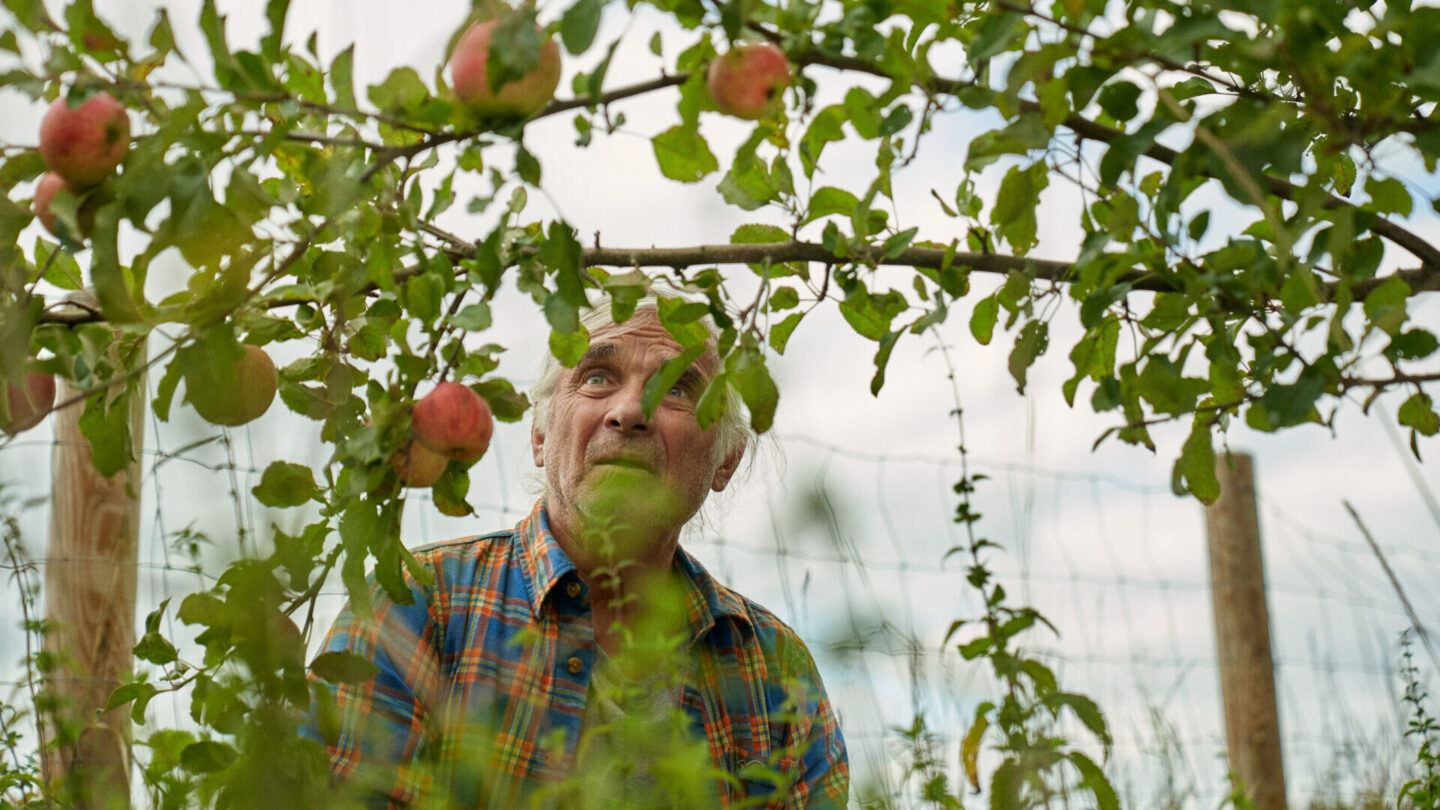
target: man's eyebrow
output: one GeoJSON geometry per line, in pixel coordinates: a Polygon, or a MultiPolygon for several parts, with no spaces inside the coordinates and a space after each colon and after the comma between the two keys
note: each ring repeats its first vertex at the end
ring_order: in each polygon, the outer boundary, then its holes
{"type": "Polygon", "coordinates": [[[582,356],[576,363],[575,368],[600,360],[613,358],[618,352],[618,348],[614,343],[606,342],[592,345],[582,356]]]}
{"type": "Polygon", "coordinates": [[[675,383],[688,391],[697,391],[703,387],[709,377],[699,370],[695,365],[691,365],[684,370],[675,383]]]}

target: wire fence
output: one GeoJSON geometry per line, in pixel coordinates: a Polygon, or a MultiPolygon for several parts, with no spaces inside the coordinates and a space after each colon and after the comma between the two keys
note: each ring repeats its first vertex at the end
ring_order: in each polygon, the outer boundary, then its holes
{"type": "MultiPolygon", "coordinates": [[[[991,673],[941,643],[952,621],[977,617],[981,606],[947,552],[963,541],[951,518],[960,460],[941,454],[885,454],[842,447],[800,433],[779,436],[785,464],[763,456],[746,484],[710,510],[684,544],[720,579],[773,610],[807,638],[840,714],[857,786],[900,793],[905,730],[921,717],[960,786],[958,745],[979,702],[996,695],[991,673]]],[[[1037,629],[1023,640],[1028,650],[1053,667],[1065,689],[1090,695],[1106,713],[1115,741],[1107,767],[1126,807],[1219,807],[1228,788],[1202,511],[1160,483],[1083,470],[1049,469],[1007,459],[971,458],[971,470],[988,476],[977,494],[981,532],[1004,547],[990,561],[1014,599],[1038,608],[1060,632],[1037,629]]],[[[1274,658],[1291,807],[1359,807],[1368,795],[1393,800],[1414,750],[1406,740],[1396,641],[1409,621],[1369,547],[1350,525],[1316,525],[1288,504],[1267,498],[1262,458],[1260,490],[1274,658]]],[[[173,424],[152,423],[145,459],[139,601],[141,618],[162,601],[212,586],[226,559],[262,551],[274,526],[295,530],[308,519],[303,510],[265,511],[247,494],[270,459],[323,465],[322,449],[298,444],[283,431],[252,427],[223,434],[182,418],[173,424]]],[[[473,518],[443,518],[423,494],[409,496],[402,539],[411,546],[511,525],[528,513],[533,497],[522,438],[502,438],[472,473],[473,518]]],[[[0,483],[37,569],[43,576],[49,441],[40,437],[0,445],[0,483]]],[[[1408,538],[1383,545],[1423,616],[1435,616],[1440,552],[1420,539],[1408,538]]],[[[18,592],[0,599],[0,678],[11,704],[24,700],[18,592]]],[[[344,600],[338,581],[320,597],[312,648],[344,600]]],[[[151,703],[153,724],[185,724],[186,708],[177,699],[151,703]]],[[[188,640],[194,633],[168,616],[169,637],[188,640]]]]}

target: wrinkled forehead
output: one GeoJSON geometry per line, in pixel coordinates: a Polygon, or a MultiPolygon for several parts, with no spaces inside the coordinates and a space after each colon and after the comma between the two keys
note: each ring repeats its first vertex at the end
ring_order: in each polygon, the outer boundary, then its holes
{"type": "MultiPolygon", "coordinates": [[[[652,352],[663,362],[681,354],[683,350],[679,343],[666,331],[653,310],[642,309],[633,314],[628,320],[622,323],[610,323],[593,330],[590,337],[590,347],[584,356],[592,358],[605,357],[614,357],[625,351],[652,352]]],[[[692,366],[709,377],[717,370],[719,361],[713,348],[713,341],[707,341],[709,348],[692,366]]]]}

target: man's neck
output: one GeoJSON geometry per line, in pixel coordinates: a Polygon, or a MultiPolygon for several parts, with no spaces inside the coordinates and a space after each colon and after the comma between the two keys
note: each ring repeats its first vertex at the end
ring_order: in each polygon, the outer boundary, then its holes
{"type": "Polygon", "coordinates": [[[627,527],[599,526],[569,514],[550,512],[550,529],[557,543],[570,559],[589,591],[597,643],[609,654],[618,653],[620,628],[634,626],[642,613],[653,609],[645,597],[653,591],[656,581],[669,576],[678,544],[679,532],[639,532],[627,527]]]}

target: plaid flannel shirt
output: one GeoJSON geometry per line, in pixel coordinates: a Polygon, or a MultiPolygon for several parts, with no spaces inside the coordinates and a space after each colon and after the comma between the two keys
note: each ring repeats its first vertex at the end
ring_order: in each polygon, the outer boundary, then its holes
{"type": "MultiPolygon", "coordinates": [[[[326,741],[336,776],[366,786],[379,803],[404,807],[438,799],[441,806],[504,808],[532,806],[539,788],[563,780],[575,763],[596,648],[587,588],[549,530],[542,502],[514,530],[431,545],[414,552],[435,580],[427,587],[409,579],[414,604],[397,604],[370,580],[374,617],[363,620],[346,607],[335,621],[323,649],[359,654],[379,667],[374,679],[337,686],[318,682],[333,694],[338,711],[327,724],[313,703],[306,735],[326,741]]],[[[767,610],[719,584],[681,548],[674,563],[686,592],[691,662],[680,702],[693,730],[707,741],[711,764],[737,778],[714,780],[714,805],[724,807],[762,795],[765,808],[844,807],[849,789],[845,743],[809,652],[792,629],[767,610]],[[769,782],[758,761],[782,777],[769,782]]]]}

